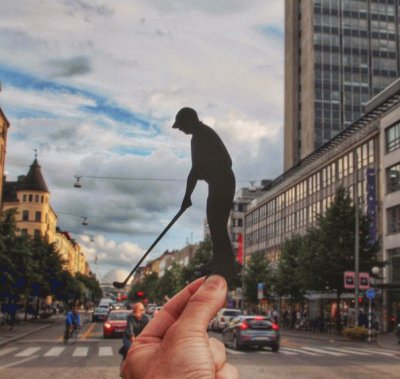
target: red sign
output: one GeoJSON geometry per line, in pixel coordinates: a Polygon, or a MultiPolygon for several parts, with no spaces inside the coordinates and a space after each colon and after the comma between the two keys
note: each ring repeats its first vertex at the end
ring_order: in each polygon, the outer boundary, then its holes
{"type": "Polygon", "coordinates": [[[370,286],[369,273],[360,272],[359,275],[359,287],[362,291],[363,290],[369,289],[370,286]]]}
{"type": "Polygon", "coordinates": [[[238,241],[237,258],[237,262],[243,265],[243,237],[242,233],[239,233],[238,236],[238,241]]]}
{"type": "Polygon", "coordinates": [[[355,272],[351,271],[348,271],[344,272],[344,288],[347,289],[354,289],[355,287],[355,272]]]}

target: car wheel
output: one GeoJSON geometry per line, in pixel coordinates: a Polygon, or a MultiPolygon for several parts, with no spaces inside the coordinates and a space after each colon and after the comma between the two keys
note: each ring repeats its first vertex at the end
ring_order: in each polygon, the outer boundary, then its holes
{"type": "Polygon", "coordinates": [[[272,351],[274,352],[278,352],[280,347],[280,345],[278,344],[272,346],[272,351]]]}
{"type": "Polygon", "coordinates": [[[237,338],[235,335],[233,338],[233,349],[236,350],[240,350],[240,345],[238,343],[237,338]]]}

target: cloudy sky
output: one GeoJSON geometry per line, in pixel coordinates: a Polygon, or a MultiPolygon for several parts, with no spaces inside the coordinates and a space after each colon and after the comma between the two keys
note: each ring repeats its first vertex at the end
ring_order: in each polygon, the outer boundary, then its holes
{"type": "MultiPolygon", "coordinates": [[[[232,157],[238,188],[249,186],[249,181],[275,177],[282,172],[283,152],[283,71],[284,49],[283,22],[284,11],[283,0],[63,0],[3,0],[0,15],[0,105],[10,122],[5,170],[10,181],[27,172],[37,149],[39,162],[51,193],[51,203],[58,216],[59,227],[70,232],[82,245],[93,270],[100,275],[113,268],[125,268],[129,271],[179,209],[184,192],[186,178],[190,168],[190,137],[171,128],[176,112],[186,105],[196,109],[201,120],[215,129],[222,138],[232,157]],[[74,188],[74,176],[81,176],[82,188],[74,188]],[[87,217],[88,226],[82,225],[82,217],[87,217]],[[93,263],[97,254],[98,264],[93,263]]],[[[188,242],[197,242],[202,239],[207,189],[205,183],[199,183],[192,197],[193,204],[153,251],[152,259],[167,249],[181,248],[188,242]]]]}

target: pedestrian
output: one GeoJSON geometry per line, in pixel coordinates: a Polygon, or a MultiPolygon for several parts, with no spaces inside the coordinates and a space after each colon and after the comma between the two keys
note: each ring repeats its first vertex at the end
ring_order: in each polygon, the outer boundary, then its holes
{"type": "Polygon", "coordinates": [[[120,350],[120,354],[122,355],[124,360],[129,349],[132,343],[135,339],[142,331],[149,321],[149,320],[145,314],[145,310],[144,305],[140,302],[136,302],[132,307],[132,313],[127,318],[127,324],[124,332],[123,341],[123,345],[120,350]]]}
{"type": "Polygon", "coordinates": [[[223,277],[212,275],[206,279],[200,278],[188,285],[170,300],[135,340],[122,366],[121,374],[124,379],[151,379],[155,378],[172,379],[180,378],[225,379],[239,379],[238,370],[226,361],[226,353],[224,345],[218,340],[207,336],[207,327],[210,321],[224,304],[227,296],[227,285],[223,277]]]}
{"type": "Polygon", "coordinates": [[[195,110],[187,107],[182,109],[177,113],[173,128],[177,128],[186,134],[192,135],[191,146],[192,167],[187,179],[186,189],[181,208],[186,209],[192,205],[191,196],[198,181],[203,180],[207,182],[209,192],[207,202],[207,219],[213,244],[213,259],[201,268],[202,274],[207,275],[214,273],[224,276],[228,283],[233,279],[236,274],[235,261],[227,227],[228,220],[232,206],[235,189],[235,178],[232,169],[232,161],[228,152],[221,139],[214,130],[200,121],[195,110]]]}

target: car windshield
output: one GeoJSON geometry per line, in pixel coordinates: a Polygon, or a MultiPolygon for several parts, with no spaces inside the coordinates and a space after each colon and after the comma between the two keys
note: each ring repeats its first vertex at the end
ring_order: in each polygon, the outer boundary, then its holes
{"type": "Polygon", "coordinates": [[[240,312],[242,311],[236,310],[230,310],[228,311],[224,311],[223,314],[225,316],[236,316],[242,313],[240,312]]]}
{"type": "Polygon", "coordinates": [[[108,320],[126,320],[130,312],[111,312],[108,317],[108,320]]]}

